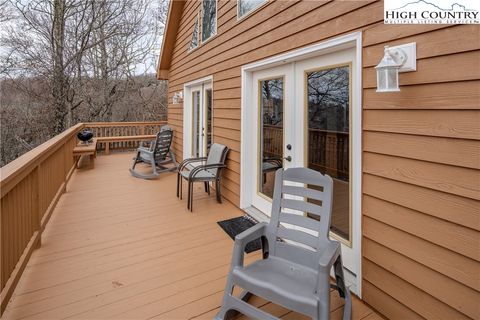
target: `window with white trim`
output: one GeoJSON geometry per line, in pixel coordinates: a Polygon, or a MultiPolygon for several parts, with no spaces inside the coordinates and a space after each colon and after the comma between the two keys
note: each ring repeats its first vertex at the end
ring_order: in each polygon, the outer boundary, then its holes
{"type": "Polygon", "coordinates": [[[216,35],[217,31],[217,0],[202,0],[202,15],[201,24],[202,28],[201,29],[201,41],[204,42],[216,35]]]}
{"type": "Polygon", "coordinates": [[[199,45],[199,16],[197,15],[190,43],[189,47],[189,51],[190,51],[198,47],[199,45]]]}
{"type": "Polygon", "coordinates": [[[239,19],[247,15],[268,1],[266,0],[237,0],[237,18],[239,19]]]}

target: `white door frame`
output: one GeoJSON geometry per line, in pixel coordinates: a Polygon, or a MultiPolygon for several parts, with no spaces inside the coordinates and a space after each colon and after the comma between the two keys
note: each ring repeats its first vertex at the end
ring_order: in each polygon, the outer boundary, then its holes
{"type": "MultiPolygon", "coordinates": [[[[252,128],[252,122],[246,119],[254,119],[255,107],[255,102],[253,98],[254,94],[253,72],[305,59],[348,48],[355,48],[356,61],[352,91],[357,93],[353,95],[352,104],[352,123],[352,148],[352,226],[355,230],[352,241],[356,243],[357,249],[355,253],[356,277],[348,276],[348,271],[346,277],[352,291],[361,298],[362,294],[361,281],[362,277],[361,260],[361,199],[362,151],[361,141],[362,133],[362,32],[356,32],[341,36],[306,47],[295,50],[259,61],[243,66],[241,70],[242,83],[241,92],[241,150],[240,207],[247,210],[252,204],[251,194],[252,174],[252,159],[256,159],[256,151],[249,142],[255,139],[256,128],[252,128]]],[[[265,220],[265,217],[259,217],[260,220],[265,220]]]]}
{"type": "Polygon", "coordinates": [[[192,129],[193,109],[191,96],[192,92],[192,88],[196,86],[208,83],[213,86],[213,76],[211,75],[206,77],[195,80],[184,84],[184,88],[183,115],[183,159],[186,159],[192,157],[191,151],[192,149],[192,129]]]}

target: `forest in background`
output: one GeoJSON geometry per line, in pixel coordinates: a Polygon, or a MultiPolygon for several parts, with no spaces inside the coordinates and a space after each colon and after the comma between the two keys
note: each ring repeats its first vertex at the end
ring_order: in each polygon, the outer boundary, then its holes
{"type": "Polygon", "coordinates": [[[79,122],[104,121],[149,121],[166,119],[166,82],[156,80],[155,71],[168,8],[168,0],[0,0],[0,166],[4,165],[71,126],[79,122]]]}

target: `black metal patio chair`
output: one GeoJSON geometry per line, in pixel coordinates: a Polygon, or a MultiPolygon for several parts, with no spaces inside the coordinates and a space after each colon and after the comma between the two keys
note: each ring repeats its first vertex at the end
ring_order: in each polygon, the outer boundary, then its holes
{"type": "Polygon", "coordinates": [[[204,182],[206,192],[210,195],[210,182],[215,182],[216,199],[221,204],[221,171],[225,166],[225,162],[229,149],[224,145],[215,143],[211,145],[209,152],[208,157],[202,157],[185,159],[179,166],[177,177],[177,197],[182,198],[182,184],[184,178],[188,183],[188,193],[187,208],[193,211],[193,182],[204,182]]]}

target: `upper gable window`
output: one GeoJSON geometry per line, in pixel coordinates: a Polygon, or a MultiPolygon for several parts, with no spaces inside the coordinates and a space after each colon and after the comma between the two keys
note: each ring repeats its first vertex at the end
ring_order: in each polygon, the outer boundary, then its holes
{"type": "Polygon", "coordinates": [[[189,47],[189,50],[192,50],[198,47],[199,45],[199,19],[198,14],[195,22],[191,40],[189,47]]]}
{"type": "Polygon", "coordinates": [[[239,19],[247,15],[268,1],[266,0],[237,0],[237,18],[239,19]]]}
{"type": "Polygon", "coordinates": [[[217,0],[202,0],[202,21],[201,38],[202,42],[204,42],[215,35],[217,31],[217,0]]]}

